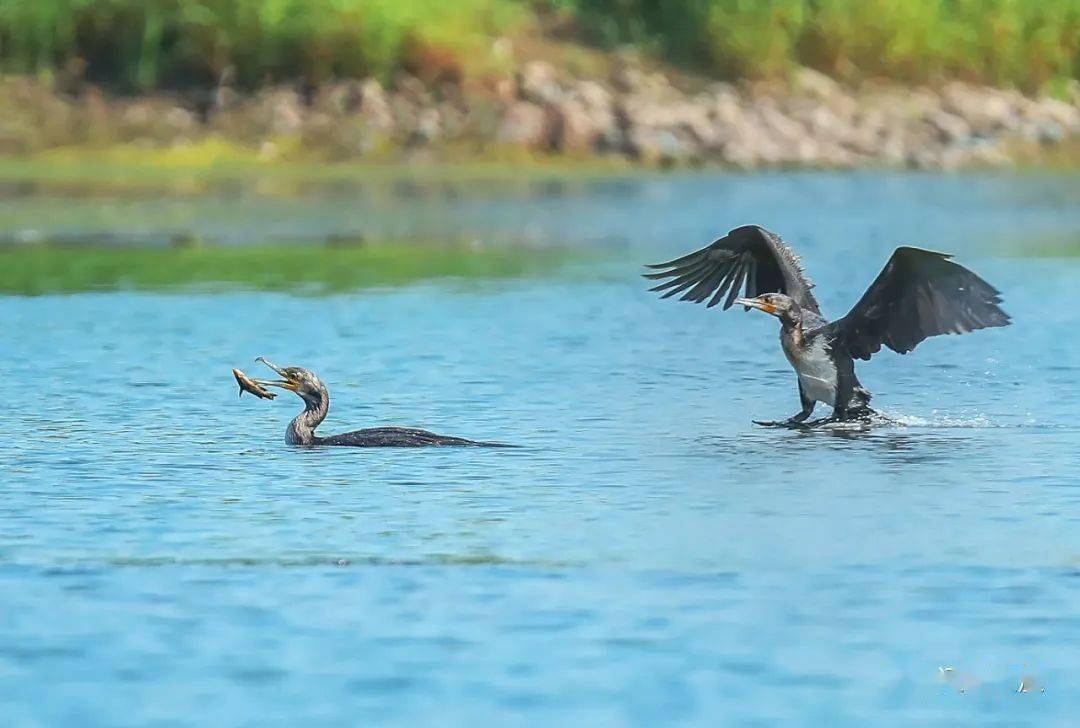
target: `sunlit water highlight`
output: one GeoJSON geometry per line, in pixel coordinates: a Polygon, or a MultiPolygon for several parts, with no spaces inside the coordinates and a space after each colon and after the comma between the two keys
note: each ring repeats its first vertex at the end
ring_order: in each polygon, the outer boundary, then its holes
{"type": "Polygon", "coordinates": [[[519,279],[446,281],[322,296],[234,291],[201,294],[111,292],[0,298],[6,414],[0,420],[5,496],[0,503],[0,698],[5,724],[469,724],[497,716],[501,724],[935,723],[1066,724],[1080,707],[1080,558],[1076,316],[1080,262],[1004,256],[1032,232],[1073,235],[1080,227],[1076,196],[1057,178],[1006,179],[797,175],[625,181],[543,197],[508,195],[491,205],[493,237],[510,237],[509,219],[555,245],[594,244],[601,256],[519,279]],[[798,408],[795,384],[768,317],[655,300],[639,277],[640,265],[701,244],[736,223],[765,222],[799,246],[828,313],[844,313],[900,241],[950,250],[1002,289],[1014,327],[928,341],[907,358],[884,352],[858,371],[895,426],[798,432],[753,428],[750,419],[786,416],[798,408]],[[332,407],[322,434],[381,424],[419,425],[448,434],[518,443],[520,450],[288,449],[282,439],[299,400],[238,398],[229,371],[258,355],[315,369],[331,389],[332,407]],[[978,679],[963,695],[939,677],[943,665],[978,679]],[[1034,675],[1046,693],[1016,694],[1024,675],[1034,675]]]}

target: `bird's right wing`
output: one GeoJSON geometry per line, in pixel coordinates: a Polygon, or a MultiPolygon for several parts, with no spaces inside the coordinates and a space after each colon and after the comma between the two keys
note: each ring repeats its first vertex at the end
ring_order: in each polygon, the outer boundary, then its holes
{"type": "Polygon", "coordinates": [[[656,280],[669,279],[649,290],[664,291],[663,299],[683,292],[681,299],[699,303],[710,297],[709,308],[724,300],[724,310],[731,307],[745,281],[745,296],[754,297],[767,293],[783,293],[794,299],[802,308],[820,314],[819,306],[811,290],[813,285],[807,277],[797,256],[778,236],[758,226],[744,226],[735,229],[705,248],[668,262],[647,266],[660,272],[645,274],[646,278],[656,280]]]}
{"type": "Polygon", "coordinates": [[[848,314],[828,325],[828,330],[834,341],[844,347],[852,357],[867,360],[884,346],[902,354],[909,352],[927,337],[944,334],[958,334],[985,328],[1007,326],[1011,319],[999,306],[1002,300],[999,291],[974,273],[951,260],[951,255],[906,246],[896,249],[883,270],[848,314]]]}

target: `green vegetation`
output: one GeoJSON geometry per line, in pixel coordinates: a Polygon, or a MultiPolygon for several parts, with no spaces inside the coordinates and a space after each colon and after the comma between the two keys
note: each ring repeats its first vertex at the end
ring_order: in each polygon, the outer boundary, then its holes
{"type": "Polygon", "coordinates": [[[1080,0],[692,0],[551,0],[552,4],[576,15],[589,38],[603,45],[636,44],[673,61],[727,77],[767,78],[783,75],[796,63],[844,78],[879,76],[904,81],[923,82],[942,77],[955,77],[994,84],[1013,84],[1030,90],[1080,75],[1080,0]]]}
{"type": "Polygon", "coordinates": [[[1080,76],[1080,0],[621,0],[197,0],[0,0],[0,69],[19,72],[47,72],[84,66],[88,78],[124,89],[211,85],[232,74],[240,85],[255,86],[270,80],[320,80],[335,76],[387,75],[398,68],[408,68],[427,80],[452,79],[475,69],[496,70],[510,59],[497,57],[493,37],[535,35],[536,28],[550,25],[602,48],[630,45],[707,75],[731,78],[773,78],[782,76],[798,63],[844,78],[875,76],[921,82],[947,76],[1034,89],[1080,76]],[[554,17],[558,22],[546,24],[535,19],[554,17]]]}
{"type": "Polygon", "coordinates": [[[251,87],[272,80],[306,80],[316,82],[332,76],[384,75],[401,66],[430,66],[413,69],[419,72],[454,73],[456,60],[464,57],[522,16],[523,6],[511,0],[241,0],[0,0],[0,68],[17,72],[44,72],[85,63],[88,78],[126,89],[215,85],[225,74],[234,74],[238,84],[251,87]]]}
{"type": "Polygon", "coordinates": [[[64,247],[45,245],[0,246],[0,294],[34,295],[106,290],[232,289],[273,290],[314,294],[372,287],[397,286],[434,278],[495,279],[551,273],[566,261],[566,251],[513,248],[482,248],[381,243],[335,247],[310,245],[251,247],[179,247],[152,249],[64,247]]]}

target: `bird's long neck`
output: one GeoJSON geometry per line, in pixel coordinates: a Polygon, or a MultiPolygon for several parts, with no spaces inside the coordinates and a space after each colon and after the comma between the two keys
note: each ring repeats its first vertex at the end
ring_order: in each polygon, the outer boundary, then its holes
{"type": "Polygon", "coordinates": [[[795,347],[801,347],[804,343],[804,334],[801,321],[797,320],[790,320],[786,318],[781,318],[782,328],[782,335],[789,339],[795,347]]]}
{"type": "Polygon", "coordinates": [[[802,322],[801,312],[795,311],[787,311],[780,317],[781,325],[781,342],[786,352],[790,355],[803,348],[806,344],[802,322]]]}
{"type": "Polygon", "coordinates": [[[287,429],[287,443],[294,445],[311,445],[316,443],[318,439],[314,432],[317,427],[326,417],[329,407],[329,394],[324,390],[318,399],[313,401],[305,399],[306,409],[296,416],[287,429]]]}

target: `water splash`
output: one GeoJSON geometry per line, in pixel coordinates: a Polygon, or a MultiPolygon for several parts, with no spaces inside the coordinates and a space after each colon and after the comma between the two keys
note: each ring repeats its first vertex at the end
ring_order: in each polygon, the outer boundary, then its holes
{"type": "Polygon", "coordinates": [[[914,415],[887,413],[881,413],[881,424],[909,428],[951,428],[974,429],[1004,428],[1018,426],[999,423],[994,421],[985,415],[959,416],[939,415],[935,413],[930,417],[925,417],[914,415]]]}

